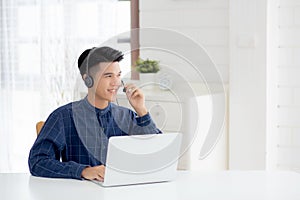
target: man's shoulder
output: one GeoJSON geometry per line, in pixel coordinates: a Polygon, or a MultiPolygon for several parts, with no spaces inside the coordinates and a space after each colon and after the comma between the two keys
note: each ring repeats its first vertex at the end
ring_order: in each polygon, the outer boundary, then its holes
{"type": "Polygon", "coordinates": [[[68,111],[70,111],[72,107],[73,102],[71,102],[69,103],[64,105],[57,108],[52,112],[54,113],[60,113],[68,111]]]}
{"type": "Polygon", "coordinates": [[[67,115],[72,114],[73,108],[76,107],[81,104],[83,100],[81,100],[77,101],[71,102],[59,107],[52,112],[52,115],[58,115],[63,116],[67,115]]]}

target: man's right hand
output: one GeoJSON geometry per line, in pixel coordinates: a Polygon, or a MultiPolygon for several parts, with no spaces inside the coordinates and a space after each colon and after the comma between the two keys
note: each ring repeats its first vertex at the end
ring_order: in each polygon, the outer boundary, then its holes
{"type": "Polygon", "coordinates": [[[81,176],[86,179],[91,180],[95,180],[103,182],[104,180],[105,171],[105,167],[104,165],[100,165],[98,166],[90,167],[86,167],[82,172],[81,176]]]}

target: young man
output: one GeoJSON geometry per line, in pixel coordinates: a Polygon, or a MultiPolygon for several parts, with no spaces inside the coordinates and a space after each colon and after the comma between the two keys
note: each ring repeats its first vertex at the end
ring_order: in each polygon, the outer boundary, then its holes
{"type": "Polygon", "coordinates": [[[82,100],[70,103],[55,110],[47,119],[30,152],[28,161],[31,174],[35,176],[63,178],[85,179],[103,181],[104,179],[106,156],[108,141],[109,137],[136,134],[154,134],[161,133],[152,120],[145,106],[145,102],[144,95],[141,90],[131,83],[124,86],[128,100],[135,111],[110,103],[115,100],[117,92],[121,84],[121,73],[119,63],[123,58],[123,53],[109,47],[86,49],[80,56],[78,60],[78,66],[85,84],[88,88],[88,95],[82,100]]]}

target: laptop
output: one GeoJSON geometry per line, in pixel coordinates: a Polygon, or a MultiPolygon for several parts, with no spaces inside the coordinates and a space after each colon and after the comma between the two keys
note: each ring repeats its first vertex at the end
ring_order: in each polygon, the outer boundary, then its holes
{"type": "Polygon", "coordinates": [[[104,182],[94,181],[93,182],[105,187],[138,184],[164,182],[173,180],[176,176],[178,160],[180,155],[180,150],[182,138],[182,133],[166,133],[162,134],[139,135],[129,136],[120,136],[110,137],[108,147],[104,182]]]}

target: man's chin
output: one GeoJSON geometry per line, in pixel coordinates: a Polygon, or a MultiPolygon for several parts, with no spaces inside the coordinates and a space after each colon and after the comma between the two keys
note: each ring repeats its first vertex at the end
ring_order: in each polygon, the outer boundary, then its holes
{"type": "Polygon", "coordinates": [[[115,95],[114,97],[107,99],[109,102],[115,102],[117,98],[116,97],[115,95]]]}

